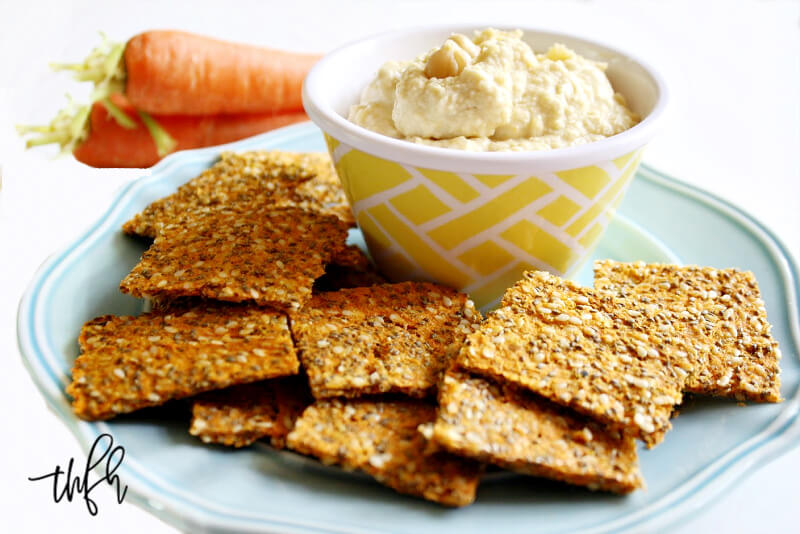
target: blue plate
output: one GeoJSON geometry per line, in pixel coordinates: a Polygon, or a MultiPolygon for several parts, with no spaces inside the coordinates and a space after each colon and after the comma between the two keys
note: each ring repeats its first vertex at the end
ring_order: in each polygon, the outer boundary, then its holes
{"type": "MultiPolygon", "coordinates": [[[[51,257],[36,274],[19,306],[18,340],[26,367],[50,406],[87,449],[100,433],[110,432],[127,453],[120,477],[129,486],[128,499],[184,531],[387,532],[575,532],[653,531],[699,510],[749,471],[798,442],[800,394],[797,266],[781,243],[767,229],[740,210],[715,197],[643,166],[618,213],[595,252],[594,258],[692,263],[722,267],[736,266],[756,272],[775,335],[782,347],[782,395],[788,399],[783,404],[739,407],[734,402],[689,398],[662,446],[641,453],[641,465],[649,489],[622,498],[523,476],[493,478],[481,484],[475,505],[456,511],[394,493],[363,477],[320,467],[300,457],[260,445],[237,451],[203,445],[188,434],[188,419],[154,413],[122,417],[110,422],[88,423],[75,419],[64,391],[78,347],[76,341],[82,322],[102,314],[138,314],[143,302],[118,292],[118,283],[138,260],[145,244],[120,233],[121,224],[150,202],[168,194],[212,164],[222,147],[173,154],[157,165],[151,174],[126,186],[102,217],[67,249],[51,257]]],[[[302,124],[228,145],[224,149],[325,150],[321,134],[312,124],[302,124]]],[[[591,284],[590,264],[578,275],[581,283],[591,284]]]]}

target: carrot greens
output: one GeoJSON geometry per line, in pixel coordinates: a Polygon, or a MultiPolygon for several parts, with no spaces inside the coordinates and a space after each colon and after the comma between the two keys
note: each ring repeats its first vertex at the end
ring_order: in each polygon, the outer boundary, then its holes
{"type": "MultiPolygon", "coordinates": [[[[137,123],[110,99],[111,95],[117,93],[124,93],[126,78],[126,72],[124,62],[125,43],[112,42],[101,31],[102,43],[93,49],[87,58],[81,63],[51,63],[50,67],[56,71],[71,71],[75,80],[82,82],[92,82],[94,86],[87,105],[77,105],[68,94],[69,103],[66,108],[59,111],[54,119],[46,126],[17,125],[17,130],[20,135],[27,136],[26,147],[30,147],[55,143],[59,144],[62,153],[71,153],[89,134],[89,120],[91,105],[101,100],[109,115],[123,128],[133,129],[138,127],[137,123]]],[[[139,111],[138,113],[155,143],[159,156],[163,156],[173,151],[177,143],[159,123],[148,114],[139,111]]]]}

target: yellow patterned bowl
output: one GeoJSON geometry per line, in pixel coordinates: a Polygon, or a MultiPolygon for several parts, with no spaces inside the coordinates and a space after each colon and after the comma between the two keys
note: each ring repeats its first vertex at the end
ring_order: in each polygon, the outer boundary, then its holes
{"type": "Polygon", "coordinates": [[[385,60],[410,59],[440,44],[453,32],[472,34],[476,27],[432,27],[382,34],[349,44],[325,56],[310,72],[303,87],[303,103],[310,118],[323,130],[331,155],[373,259],[384,273],[395,280],[421,279],[442,283],[469,293],[480,308],[493,305],[524,270],[541,269],[566,277],[574,274],[602,235],[638,166],[644,145],[653,137],[666,105],[666,87],[657,73],[628,54],[572,36],[523,28],[525,40],[538,52],[558,41],[586,57],[607,62],[609,79],[643,121],[623,133],[586,145],[543,151],[517,152],[473,152],[420,145],[375,133],[347,121],[347,113],[385,60]]]}

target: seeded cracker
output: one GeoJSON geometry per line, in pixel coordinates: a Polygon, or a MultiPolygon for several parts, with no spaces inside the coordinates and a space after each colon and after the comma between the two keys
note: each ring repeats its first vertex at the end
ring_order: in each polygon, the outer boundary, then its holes
{"type": "Polygon", "coordinates": [[[235,302],[254,301],[258,304],[286,308],[298,307],[310,298],[314,280],[324,274],[324,267],[345,243],[347,229],[338,219],[297,209],[261,210],[257,208],[245,211],[217,206],[188,213],[175,224],[164,226],[152,245],[143,255],[141,260],[121,283],[122,291],[138,297],[166,297],[197,296],[235,302]]]}
{"type": "Polygon", "coordinates": [[[623,436],[590,419],[580,416],[510,384],[501,384],[457,370],[450,370],[445,375],[439,394],[440,409],[432,429],[432,439],[453,453],[497,465],[517,472],[554,479],[577,485],[620,493],[628,493],[643,486],[643,480],[639,470],[635,442],[633,436],[623,436]]]}
{"type": "Polygon", "coordinates": [[[347,469],[364,471],[381,483],[401,493],[418,496],[449,506],[464,506],[473,503],[481,470],[479,464],[441,452],[425,454],[426,440],[418,430],[419,425],[434,422],[436,409],[431,405],[413,400],[399,401],[349,400],[334,399],[316,402],[304,411],[287,440],[288,448],[316,457],[326,464],[338,464],[347,469]]]}
{"type": "Polygon", "coordinates": [[[299,366],[285,316],[274,311],[248,306],[221,305],[217,306],[208,304],[180,314],[149,313],[136,317],[105,316],[90,321],[83,327],[79,340],[82,352],[75,361],[67,393],[73,397],[73,409],[79,417],[89,420],[105,419],[121,414],[210,390],[281,376],[297,374],[299,366]]]}
{"type": "Polygon", "coordinates": [[[176,193],[155,201],[122,226],[125,233],[155,238],[161,226],[173,223],[185,213],[200,207],[219,205],[233,206],[241,203],[251,206],[291,206],[338,216],[350,226],[354,226],[353,217],[343,191],[326,153],[297,153],[277,151],[253,151],[241,153],[223,152],[219,161],[200,175],[180,187],[176,193]]]}
{"type": "Polygon", "coordinates": [[[246,446],[261,438],[270,437],[271,444],[277,448],[284,448],[285,438],[293,428],[296,420],[312,401],[305,376],[291,376],[235,386],[220,390],[209,392],[197,397],[193,403],[190,433],[206,443],[216,443],[229,446],[240,447],[246,446]]]}
{"type": "Polygon", "coordinates": [[[291,315],[291,328],[299,355],[308,375],[312,393],[316,399],[339,396],[352,397],[368,394],[391,392],[421,397],[432,393],[447,363],[456,354],[466,335],[475,328],[480,316],[466,296],[446,287],[428,283],[405,282],[316,294],[306,306],[291,315]]]}
{"type": "Polygon", "coordinates": [[[603,311],[604,303],[590,290],[543,272],[527,272],[522,279],[506,292],[500,308],[489,315],[479,331],[469,336],[459,355],[459,364],[469,371],[512,382],[559,404],[567,406],[607,424],[632,431],[650,446],[657,444],[670,426],[669,419],[673,406],[681,401],[682,380],[642,334],[624,326],[624,322],[603,311]]]}
{"type": "Polygon", "coordinates": [[[625,299],[629,306],[644,310],[657,305],[671,313],[672,321],[680,329],[682,338],[691,340],[696,350],[692,356],[693,371],[685,386],[685,391],[763,402],[780,402],[779,364],[780,354],[777,343],[772,337],[764,306],[754,274],[733,269],[717,269],[706,267],[635,263],[621,263],[607,260],[595,263],[595,288],[625,299]]]}

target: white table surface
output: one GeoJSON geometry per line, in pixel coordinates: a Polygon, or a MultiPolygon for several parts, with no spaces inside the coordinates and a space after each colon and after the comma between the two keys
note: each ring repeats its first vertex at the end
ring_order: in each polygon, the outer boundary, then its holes
{"type": "MultiPolygon", "coordinates": [[[[48,62],[77,60],[96,44],[99,29],[120,40],[146,29],[172,27],[253,43],[309,51],[325,51],[363,35],[387,29],[423,23],[521,24],[576,33],[634,51],[660,67],[674,92],[671,121],[645,154],[646,163],[723,196],[755,215],[783,239],[796,256],[800,251],[800,168],[796,155],[800,142],[800,3],[791,1],[701,2],[684,1],[667,3],[622,1],[520,2],[463,1],[459,2],[362,1],[198,2],[184,5],[152,2],[28,1],[0,5],[0,160],[3,182],[0,191],[0,396],[0,532],[64,532],[167,533],[176,531],[128,502],[118,506],[105,488],[94,492],[100,506],[100,515],[91,518],[81,502],[53,504],[48,485],[28,482],[25,477],[43,473],[72,456],[84,461],[76,441],[48,409],[20,362],[15,337],[16,304],[36,268],[50,254],[74,238],[105,210],[117,188],[147,171],[90,169],[68,158],[52,159],[53,150],[25,151],[12,126],[16,123],[45,123],[62,104],[65,91],[84,98],[88,89],[46,69],[48,62]]],[[[796,532],[800,448],[795,448],[741,481],[728,494],[669,531],[796,532]]]]}

